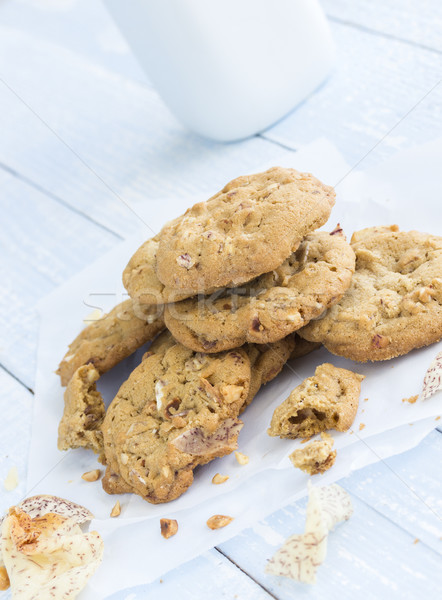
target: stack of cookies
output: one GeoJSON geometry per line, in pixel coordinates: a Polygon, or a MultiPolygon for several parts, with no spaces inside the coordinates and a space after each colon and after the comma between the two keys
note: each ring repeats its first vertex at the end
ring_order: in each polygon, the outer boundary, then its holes
{"type": "MultiPolygon", "coordinates": [[[[134,492],[153,503],[173,501],[192,484],[194,467],[235,450],[242,422],[238,417],[263,385],[276,377],[289,357],[301,356],[323,343],[333,352],[358,360],[385,359],[411,349],[409,345],[390,340],[388,327],[378,333],[379,320],[376,307],[389,311],[399,295],[412,302],[433,307],[433,299],[440,299],[441,289],[433,274],[440,266],[440,239],[417,234],[407,247],[407,258],[398,256],[405,240],[393,241],[390,236],[401,236],[394,227],[361,231],[349,245],[339,225],[330,232],[316,230],[327,222],[336,197],[333,190],[308,173],[276,167],[265,172],[233,180],[209,200],[192,206],[185,214],[166,225],[157,236],[145,242],[131,258],[123,274],[123,282],[131,298],[85,329],[73,342],[58,369],[65,391],[65,412],[59,429],[59,449],[82,446],[98,451],[107,468],[102,487],[109,493],[134,492]],[[95,384],[99,376],[166,328],[122,386],[106,412],[95,384]],[[408,251],[415,244],[439,256],[432,268],[422,269],[421,249],[414,258],[408,251]],[[419,270],[417,278],[409,277],[405,292],[403,278],[390,276],[399,260],[406,270],[419,270]],[[370,302],[380,280],[382,290],[378,304],[370,302]],[[390,287],[391,295],[384,294],[385,285],[390,287]]],[[[442,331],[442,310],[431,336],[420,336],[413,347],[441,339],[442,331]]]]}

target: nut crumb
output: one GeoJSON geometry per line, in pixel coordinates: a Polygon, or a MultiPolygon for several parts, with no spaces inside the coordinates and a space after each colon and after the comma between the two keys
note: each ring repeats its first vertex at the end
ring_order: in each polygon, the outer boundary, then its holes
{"type": "Polygon", "coordinates": [[[235,451],[235,455],[237,462],[241,465],[245,465],[249,463],[249,457],[246,455],[238,451],[235,451]]]}
{"type": "Polygon", "coordinates": [[[402,402],[407,402],[411,404],[413,404],[417,401],[418,397],[418,395],[414,395],[414,396],[408,398],[404,398],[403,397],[402,402]]]}
{"type": "Polygon", "coordinates": [[[1,567],[0,568],[0,591],[2,591],[6,590],[10,587],[10,583],[8,575],[5,567],[3,566],[1,567]]]}
{"type": "Polygon", "coordinates": [[[9,471],[4,481],[4,487],[6,491],[11,491],[15,489],[18,485],[19,481],[18,475],[18,471],[16,466],[12,466],[9,471]]]}
{"type": "Polygon", "coordinates": [[[117,499],[117,501],[111,511],[110,516],[111,518],[118,517],[121,513],[121,506],[119,501],[117,499]]]}
{"type": "Polygon", "coordinates": [[[88,482],[92,482],[96,481],[100,478],[101,474],[101,470],[100,469],[96,469],[84,473],[81,477],[84,480],[88,482]]]}
{"type": "Polygon", "coordinates": [[[359,431],[361,431],[365,428],[365,424],[364,423],[360,423],[359,427],[359,431]]]}
{"type": "Polygon", "coordinates": [[[312,435],[308,437],[303,439],[303,440],[299,443],[304,444],[308,442],[312,439],[313,436],[312,435]]]}
{"type": "Polygon", "coordinates": [[[161,518],[160,521],[161,535],[166,539],[170,538],[176,534],[178,530],[178,523],[176,519],[171,519],[161,518]]]}
{"type": "Polygon", "coordinates": [[[225,527],[233,521],[233,517],[222,515],[214,515],[207,520],[207,525],[209,528],[213,530],[225,527]]]}
{"type": "Polygon", "coordinates": [[[212,483],[215,484],[221,484],[228,480],[230,476],[226,475],[222,475],[218,473],[214,475],[214,476],[212,479],[212,483]]]}

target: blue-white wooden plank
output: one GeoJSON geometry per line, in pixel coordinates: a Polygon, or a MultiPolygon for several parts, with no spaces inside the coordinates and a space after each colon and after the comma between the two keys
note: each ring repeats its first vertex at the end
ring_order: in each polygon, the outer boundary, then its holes
{"type": "Polygon", "coordinates": [[[342,22],[358,26],[393,37],[426,47],[442,53],[442,4],[437,0],[371,0],[370,2],[349,0],[321,0],[321,4],[329,17],[338,19],[342,22]]]}
{"type": "Polygon", "coordinates": [[[31,35],[0,27],[0,91],[1,112],[10,116],[2,125],[2,137],[0,141],[0,162],[24,175],[41,186],[120,233],[126,234],[141,224],[124,202],[128,203],[149,222],[157,203],[169,198],[186,197],[183,208],[198,195],[212,194],[232,177],[246,172],[281,152],[281,148],[256,137],[237,144],[215,144],[188,133],[173,117],[153,90],[88,62],[82,57],[31,35]]]}
{"type": "Polygon", "coordinates": [[[35,309],[37,301],[78,271],[120,241],[118,237],[25,183],[18,178],[0,170],[0,276],[2,283],[2,292],[0,296],[0,362],[29,387],[33,387],[38,330],[38,322],[35,309]]]}
{"type": "Polygon", "coordinates": [[[291,147],[297,147],[320,136],[328,137],[337,147],[352,166],[374,148],[360,166],[365,168],[402,149],[442,136],[442,55],[333,22],[332,29],[338,48],[338,57],[335,69],[328,81],[293,113],[265,133],[266,138],[279,141],[291,147]],[[377,143],[386,138],[375,148],[377,143]]]}

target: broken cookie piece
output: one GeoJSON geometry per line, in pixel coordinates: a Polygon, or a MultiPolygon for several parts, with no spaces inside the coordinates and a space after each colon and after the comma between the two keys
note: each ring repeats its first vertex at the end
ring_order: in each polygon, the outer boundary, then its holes
{"type": "Polygon", "coordinates": [[[290,395],[274,412],[268,432],[269,436],[278,436],[282,438],[306,438],[329,429],[335,429],[339,431],[345,431],[352,425],[358,407],[361,384],[364,376],[345,369],[335,367],[327,362],[317,367],[314,376],[305,380],[292,391],[290,395]]]}
{"type": "Polygon", "coordinates": [[[96,382],[100,376],[99,372],[91,363],[78,368],[69,382],[64,395],[65,408],[58,430],[58,450],[83,447],[98,453],[103,453],[103,437],[100,428],[105,416],[105,407],[101,395],[96,389],[96,382]]]}
{"type": "Polygon", "coordinates": [[[130,299],[119,304],[100,319],[92,322],[76,337],[70,345],[56,372],[60,377],[62,386],[66,386],[75,372],[80,366],[92,363],[101,375],[109,370],[148,341],[154,338],[164,327],[162,312],[162,307],[147,306],[130,299]]]}
{"type": "Polygon", "coordinates": [[[328,434],[323,432],[321,435],[321,440],[316,440],[308,444],[304,447],[296,450],[289,455],[290,460],[294,466],[311,475],[325,472],[333,465],[336,457],[336,451],[331,451],[335,440],[328,434]]]}

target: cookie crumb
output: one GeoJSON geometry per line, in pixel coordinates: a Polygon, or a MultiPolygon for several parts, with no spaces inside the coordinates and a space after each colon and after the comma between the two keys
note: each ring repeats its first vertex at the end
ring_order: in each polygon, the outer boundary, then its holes
{"type": "Polygon", "coordinates": [[[435,421],[441,420],[439,419],[442,417],[438,416],[435,418],[435,421]]]}
{"type": "Polygon", "coordinates": [[[18,471],[16,466],[12,466],[9,471],[4,481],[4,487],[6,491],[11,491],[15,489],[18,485],[19,481],[18,475],[18,471]]]}
{"type": "Polygon", "coordinates": [[[418,395],[415,395],[408,398],[404,398],[403,397],[402,402],[407,402],[411,404],[413,404],[417,401],[418,397],[418,395]]]}
{"type": "Polygon", "coordinates": [[[226,475],[222,475],[218,473],[214,475],[214,476],[212,479],[212,483],[215,484],[221,484],[228,480],[230,476],[226,475]]]}
{"type": "Polygon", "coordinates": [[[235,455],[237,462],[241,465],[245,465],[249,463],[249,457],[246,455],[238,451],[235,451],[235,455]]]}
{"type": "Polygon", "coordinates": [[[178,523],[176,519],[171,519],[161,518],[160,521],[161,535],[166,539],[170,538],[176,534],[178,530],[178,523]]]}
{"type": "Polygon", "coordinates": [[[84,473],[81,477],[84,480],[88,482],[92,482],[96,481],[100,478],[101,474],[101,470],[100,469],[96,469],[84,473]]]}
{"type": "Polygon", "coordinates": [[[222,515],[215,515],[211,517],[206,522],[208,527],[213,530],[225,527],[233,521],[233,517],[222,515]]]}
{"type": "Polygon", "coordinates": [[[332,450],[334,443],[334,439],[329,434],[322,432],[320,440],[315,440],[303,448],[299,448],[294,451],[288,456],[295,468],[298,468],[310,475],[322,474],[333,466],[336,458],[336,450],[332,450]]]}
{"type": "Polygon", "coordinates": [[[10,586],[10,582],[8,574],[5,567],[1,566],[3,567],[0,567],[0,591],[4,591],[8,589],[10,586]]]}
{"type": "Polygon", "coordinates": [[[367,402],[369,399],[370,398],[364,398],[364,402],[367,402]]]}
{"type": "Polygon", "coordinates": [[[119,501],[117,499],[117,501],[111,511],[110,516],[111,518],[118,517],[121,513],[121,506],[119,501]]]}
{"type": "Polygon", "coordinates": [[[420,542],[419,538],[415,538],[413,542],[414,545],[420,542]]]}
{"type": "Polygon", "coordinates": [[[361,431],[365,428],[365,424],[364,423],[360,423],[359,427],[359,431],[361,431]]]}
{"type": "Polygon", "coordinates": [[[309,437],[302,439],[300,443],[303,444],[307,443],[311,440],[313,436],[309,436],[309,437]]]}

